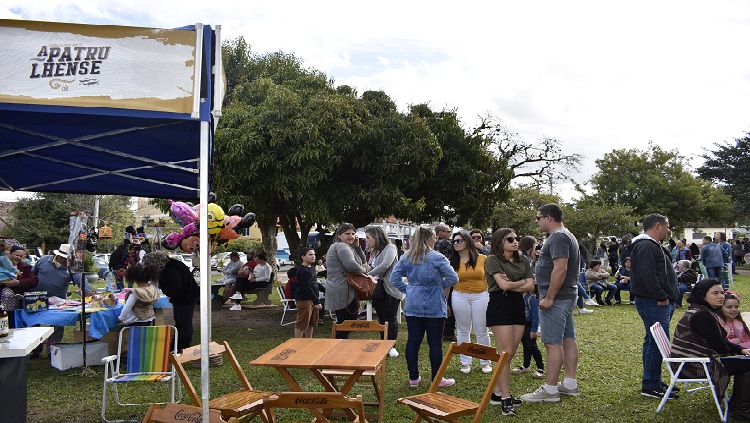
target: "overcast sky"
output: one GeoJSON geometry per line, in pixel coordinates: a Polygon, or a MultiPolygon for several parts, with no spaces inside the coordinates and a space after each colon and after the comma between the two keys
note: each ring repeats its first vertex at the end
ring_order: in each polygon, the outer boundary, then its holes
{"type": "MultiPolygon", "coordinates": [[[[386,91],[404,111],[409,104],[428,102],[434,109],[455,108],[467,128],[476,124],[479,116],[493,113],[528,142],[547,136],[563,140],[565,150],[587,156],[580,172],[572,176],[578,182],[586,181],[595,170],[594,160],[615,148],[646,148],[650,140],[666,149],[678,149],[683,156],[699,156],[715,142],[731,141],[750,130],[750,55],[746,54],[750,31],[750,1],[486,1],[447,2],[383,1],[377,3],[353,1],[269,1],[117,0],[0,0],[0,18],[171,28],[199,22],[222,26],[223,39],[243,36],[257,53],[279,50],[297,55],[309,66],[325,71],[338,84],[352,85],[360,92],[371,89],[386,91]]],[[[696,167],[702,162],[696,157],[691,163],[696,167]]],[[[10,197],[0,192],[0,200],[10,197]]]]}

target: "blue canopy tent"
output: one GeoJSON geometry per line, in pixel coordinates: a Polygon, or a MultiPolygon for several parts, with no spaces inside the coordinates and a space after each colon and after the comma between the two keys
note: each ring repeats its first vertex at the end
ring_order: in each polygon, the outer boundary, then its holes
{"type": "MultiPolygon", "coordinates": [[[[0,190],[126,195],[191,200],[207,205],[213,130],[220,114],[224,88],[219,28],[201,24],[177,29],[160,29],[11,20],[0,20],[0,126],[0,190]]],[[[206,415],[209,395],[208,346],[210,339],[210,268],[208,256],[207,207],[200,207],[201,291],[202,397],[206,415]]]]}

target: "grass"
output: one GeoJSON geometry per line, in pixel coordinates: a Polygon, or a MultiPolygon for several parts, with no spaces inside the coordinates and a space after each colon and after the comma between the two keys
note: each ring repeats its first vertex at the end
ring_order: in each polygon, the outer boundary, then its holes
{"type": "MultiPolygon", "coordinates": [[[[641,351],[644,329],[633,305],[619,305],[610,307],[597,307],[594,314],[575,316],[580,353],[578,380],[581,392],[579,397],[565,397],[558,403],[526,404],[517,409],[516,419],[544,422],[596,422],[645,421],[668,422],[717,421],[717,413],[709,392],[703,391],[685,395],[678,400],[669,402],[660,414],[654,414],[659,401],[640,396],[640,380],[642,372],[641,351]]],[[[48,359],[29,360],[28,381],[28,422],[97,422],[101,405],[102,366],[91,367],[98,373],[91,377],[82,376],[80,368],[60,371],[50,367],[48,359]]],[[[270,391],[288,391],[288,386],[274,369],[248,366],[250,361],[292,336],[292,326],[278,327],[278,316],[265,316],[273,321],[273,326],[258,327],[251,322],[242,327],[213,324],[213,340],[229,342],[254,387],[270,391]]],[[[396,345],[402,356],[388,360],[384,422],[407,422],[413,420],[414,414],[408,407],[395,404],[397,398],[423,392],[427,385],[424,381],[419,389],[409,389],[404,353],[407,332],[402,328],[396,345]]],[[[460,372],[457,357],[446,374],[456,379],[456,385],[442,390],[447,393],[477,400],[487,383],[488,376],[481,374],[476,363],[468,376],[460,372]]],[[[211,370],[212,396],[238,389],[231,368],[226,364],[211,370]]],[[[511,389],[515,396],[535,390],[542,382],[527,375],[512,376],[511,389]]],[[[742,308],[748,311],[750,303],[750,276],[736,277],[733,290],[742,296],[742,308]]],[[[306,390],[320,390],[320,385],[308,371],[292,371],[306,390]]],[[[130,407],[125,412],[113,406],[110,417],[142,419],[145,408],[130,407]]],[[[490,406],[485,414],[484,422],[496,422],[503,418],[498,406],[490,406]]],[[[425,343],[420,355],[420,369],[423,376],[430,374],[425,343]]],[[[315,337],[327,337],[330,333],[331,320],[325,317],[325,324],[316,328],[315,337]]],[[[146,400],[155,396],[154,388],[139,388],[131,393],[146,400]]],[[[190,369],[194,383],[200,384],[199,369],[190,369]]],[[[685,310],[679,308],[673,318],[671,331],[685,310]]],[[[309,417],[297,411],[286,415],[304,419],[309,417]]],[[[511,366],[520,365],[521,355],[520,349],[511,366]]],[[[362,392],[351,392],[369,394],[372,389],[362,386],[362,392]]],[[[194,342],[199,343],[200,334],[197,327],[194,342]]]]}

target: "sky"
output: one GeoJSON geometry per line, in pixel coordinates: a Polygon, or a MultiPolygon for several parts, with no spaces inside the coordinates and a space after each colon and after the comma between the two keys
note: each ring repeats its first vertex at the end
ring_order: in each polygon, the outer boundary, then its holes
{"type": "MultiPolygon", "coordinates": [[[[545,136],[562,140],[564,152],[585,155],[581,169],[570,176],[577,182],[586,182],[596,170],[595,160],[614,149],[631,148],[646,150],[650,141],[668,150],[677,149],[695,168],[702,163],[700,156],[720,143],[743,137],[750,128],[750,55],[746,54],[750,31],[750,2],[740,1],[513,1],[382,1],[377,3],[353,1],[228,1],[160,0],[156,1],[66,0],[0,0],[0,18],[170,28],[201,22],[221,26],[223,40],[243,36],[257,53],[281,50],[299,56],[307,66],[323,71],[337,83],[355,87],[359,93],[369,90],[383,90],[405,111],[410,104],[428,103],[434,109],[455,109],[466,128],[476,127],[481,116],[494,115],[525,141],[533,142],[545,136]]],[[[556,187],[564,197],[570,196],[570,183],[556,187]]],[[[15,198],[18,194],[0,192],[0,200],[15,198]]]]}

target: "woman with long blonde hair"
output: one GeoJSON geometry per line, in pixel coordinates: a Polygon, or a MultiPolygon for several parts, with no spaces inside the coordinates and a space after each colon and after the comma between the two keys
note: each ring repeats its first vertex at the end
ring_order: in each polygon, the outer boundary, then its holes
{"type": "MultiPolygon", "coordinates": [[[[437,374],[442,361],[442,334],[444,321],[447,316],[447,308],[446,297],[450,288],[458,282],[458,276],[451,266],[447,258],[433,249],[436,240],[434,230],[421,227],[415,231],[411,241],[411,248],[398,261],[391,275],[391,282],[398,290],[407,294],[404,309],[407,323],[408,337],[405,352],[411,387],[417,388],[421,380],[418,368],[418,354],[423,339],[426,333],[429,350],[432,378],[437,374]],[[408,283],[403,282],[402,277],[407,277],[408,283]]],[[[440,388],[455,384],[455,379],[443,378],[439,383],[440,388]]]]}

